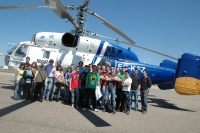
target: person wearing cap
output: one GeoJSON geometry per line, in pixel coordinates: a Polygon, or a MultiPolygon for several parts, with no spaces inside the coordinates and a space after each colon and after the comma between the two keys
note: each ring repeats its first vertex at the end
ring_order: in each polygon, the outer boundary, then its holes
{"type": "Polygon", "coordinates": [[[53,59],[49,60],[49,63],[46,67],[45,65],[45,70],[47,73],[48,78],[46,86],[45,86],[43,98],[44,99],[45,99],[48,103],[50,99],[52,103],[52,98],[51,100],[52,96],[49,94],[53,94],[52,93],[55,89],[56,86],[55,85],[56,81],[55,83],[55,78],[56,74],[55,76],[56,69],[54,65],[53,67],[54,61],[53,59]]]}

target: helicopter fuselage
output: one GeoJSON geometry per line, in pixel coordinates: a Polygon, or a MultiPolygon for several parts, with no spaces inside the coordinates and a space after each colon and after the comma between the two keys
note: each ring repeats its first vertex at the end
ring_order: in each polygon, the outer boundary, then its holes
{"type": "Polygon", "coordinates": [[[21,62],[25,62],[25,57],[30,57],[30,63],[35,62],[39,65],[41,60],[45,60],[46,63],[48,63],[50,59],[54,59],[55,63],[59,60],[62,62],[62,66],[66,71],[66,68],[72,64],[77,65],[79,61],[83,61],[85,65],[86,64],[96,64],[100,63],[106,65],[114,66],[116,68],[120,68],[124,67],[132,73],[134,72],[135,68],[139,69],[139,74],[142,76],[141,74],[143,70],[146,70],[151,78],[153,84],[166,83],[172,82],[175,74],[175,69],[165,68],[166,67],[155,66],[144,63],[139,62],[137,55],[128,49],[118,46],[118,45],[92,38],[79,36],[77,37],[72,35],[68,33],[41,32],[33,36],[32,43],[21,43],[14,49],[10,55],[9,64],[7,60],[7,64],[10,69],[16,72],[17,67],[19,66],[21,62]]]}

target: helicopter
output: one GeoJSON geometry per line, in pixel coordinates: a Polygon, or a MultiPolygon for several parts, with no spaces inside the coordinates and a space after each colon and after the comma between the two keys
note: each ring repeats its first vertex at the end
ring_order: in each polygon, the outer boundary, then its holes
{"type": "Polygon", "coordinates": [[[184,53],[180,58],[175,58],[165,54],[149,49],[137,45],[134,41],[121,31],[109,22],[88,8],[88,4],[89,4],[91,0],[85,0],[84,4],[78,5],[65,6],[58,0],[42,0],[48,6],[0,6],[0,10],[8,9],[35,8],[49,8],[53,10],[60,18],[65,19],[71,23],[74,27],[74,29],[70,31],[65,33],[47,32],[39,32],[33,35],[30,42],[22,42],[15,46],[9,51],[5,58],[5,62],[11,70],[16,71],[17,66],[19,66],[20,62],[24,62],[27,56],[31,57],[31,61],[36,61],[40,64],[40,60],[44,59],[47,64],[49,59],[53,59],[56,61],[61,60],[64,68],[72,64],[78,64],[79,61],[83,61],[85,65],[86,64],[98,64],[114,66],[120,68],[124,67],[132,73],[137,68],[139,71],[140,77],[143,70],[147,71],[148,75],[152,80],[152,84],[157,84],[159,88],[164,90],[176,88],[175,89],[178,94],[185,95],[200,95],[200,70],[199,66],[200,62],[200,56],[188,53],[184,53]],[[103,24],[118,34],[128,42],[100,35],[87,30],[85,28],[84,21],[85,23],[86,14],[90,14],[103,22],[103,24]],[[126,49],[118,45],[116,45],[119,43],[123,43],[167,57],[178,61],[163,60],[160,66],[156,66],[140,62],[136,54],[129,49],[126,49]],[[97,39],[92,38],[93,36],[112,40],[118,43],[115,44],[97,39]],[[77,22],[71,15],[67,10],[77,10],[77,22]]]}

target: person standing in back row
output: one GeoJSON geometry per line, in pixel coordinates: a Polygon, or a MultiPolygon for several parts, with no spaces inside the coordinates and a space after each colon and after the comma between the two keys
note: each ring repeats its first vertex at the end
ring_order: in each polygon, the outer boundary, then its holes
{"type": "Polygon", "coordinates": [[[144,69],[143,73],[143,77],[144,76],[141,82],[141,100],[142,110],[142,114],[146,114],[147,113],[147,109],[148,103],[147,102],[149,91],[151,87],[151,81],[150,77],[147,76],[147,73],[144,69]]]}
{"type": "Polygon", "coordinates": [[[30,57],[26,57],[26,62],[24,63],[25,69],[26,71],[28,68],[30,64],[31,66],[30,61],[30,57]]]}

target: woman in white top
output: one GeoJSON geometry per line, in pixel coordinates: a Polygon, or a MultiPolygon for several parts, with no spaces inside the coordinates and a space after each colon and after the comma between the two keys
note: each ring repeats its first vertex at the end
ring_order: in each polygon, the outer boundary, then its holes
{"type": "Polygon", "coordinates": [[[57,95],[57,102],[59,102],[60,93],[61,87],[64,82],[64,73],[62,68],[61,65],[58,65],[56,68],[55,76],[56,75],[55,77],[56,79],[57,95]]]}

